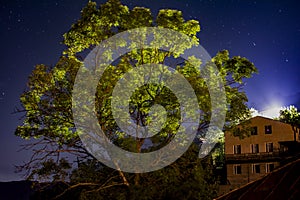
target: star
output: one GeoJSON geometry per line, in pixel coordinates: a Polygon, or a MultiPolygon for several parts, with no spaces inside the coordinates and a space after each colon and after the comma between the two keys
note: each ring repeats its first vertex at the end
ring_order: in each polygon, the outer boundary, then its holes
{"type": "Polygon", "coordinates": [[[4,100],[5,92],[4,91],[1,93],[0,100],[4,100]]]}

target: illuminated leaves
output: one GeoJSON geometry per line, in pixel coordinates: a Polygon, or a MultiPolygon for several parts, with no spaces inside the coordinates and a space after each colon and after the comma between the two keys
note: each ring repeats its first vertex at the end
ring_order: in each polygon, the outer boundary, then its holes
{"type": "MultiPolygon", "coordinates": [[[[43,65],[37,65],[29,77],[27,90],[20,97],[25,113],[23,124],[17,127],[16,135],[26,139],[37,138],[44,140],[57,147],[48,157],[58,156],[57,150],[72,148],[72,151],[76,151],[76,156],[93,159],[89,153],[82,149],[73,121],[71,100],[74,81],[78,70],[82,64],[82,56],[106,39],[119,32],[135,28],[146,27],[162,27],[171,29],[189,35],[189,39],[178,37],[171,43],[167,41],[168,35],[162,35],[159,31],[152,35],[155,48],[151,49],[143,48],[138,48],[122,56],[107,67],[98,83],[95,98],[96,102],[95,109],[91,110],[89,106],[82,104],[81,108],[90,111],[86,113],[96,113],[100,125],[110,139],[123,148],[138,152],[145,151],[144,140],[128,136],[119,129],[112,115],[111,102],[112,93],[116,84],[123,76],[127,72],[143,64],[151,63],[168,65],[182,74],[192,87],[198,99],[201,118],[199,131],[203,131],[209,123],[211,113],[210,96],[207,85],[203,78],[199,66],[203,62],[191,56],[188,61],[183,61],[180,57],[186,50],[200,43],[197,34],[200,30],[199,22],[195,20],[185,20],[181,11],[168,9],[160,10],[156,18],[149,9],[138,7],[131,10],[117,0],[110,0],[98,7],[95,2],[89,1],[81,13],[81,17],[64,36],[63,42],[66,46],[65,55],[60,58],[54,68],[43,65]],[[170,52],[162,51],[165,47],[169,48],[170,52]]],[[[180,117],[180,104],[172,91],[165,86],[161,84],[148,84],[136,89],[129,101],[130,105],[129,109],[132,119],[144,125],[151,123],[149,115],[151,106],[159,103],[165,109],[167,117],[164,125],[158,136],[152,138],[148,151],[161,147],[172,139],[179,127],[180,117]]],[[[218,53],[207,65],[215,63],[225,83],[228,111],[226,120],[227,124],[238,121],[249,112],[246,105],[247,97],[241,90],[244,78],[249,78],[257,71],[254,65],[245,58],[239,57],[230,57],[228,51],[224,50],[218,53]]],[[[51,159],[49,162],[42,162],[41,169],[46,171],[33,171],[42,176],[56,173],[60,166],[64,168],[61,163],[53,163],[51,159]]],[[[100,54],[105,61],[113,61],[113,50],[109,50],[100,54]]],[[[125,40],[120,39],[116,41],[116,47],[126,47],[127,44],[125,40]]],[[[146,33],[136,40],[142,42],[147,38],[146,33]]],[[[132,42],[132,47],[139,47],[139,43],[132,42]]],[[[187,112],[192,112],[194,108],[185,108],[187,112]]],[[[165,119],[158,118],[158,124],[165,119]]],[[[87,84],[96,80],[87,80],[87,84]]],[[[85,97],[86,93],[82,91],[81,95],[85,97]]],[[[211,83],[213,87],[220,87],[211,83]]],[[[176,176],[181,174],[176,172],[176,176]]]]}

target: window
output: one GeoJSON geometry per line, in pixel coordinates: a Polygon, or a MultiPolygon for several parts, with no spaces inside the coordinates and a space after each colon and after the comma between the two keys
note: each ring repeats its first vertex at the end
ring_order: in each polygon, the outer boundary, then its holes
{"type": "Polygon", "coordinates": [[[266,126],[265,127],[265,134],[272,134],[272,126],[270,125],[266,126]]]}
{"type": "Polygon", "coordinates": [[[251,135],[257,135],[258,134],[258,130],[256,126],[254,127],[252,127],[251,130],[251,135]]]}
{"type": "Polygon", "coordinates": [[[241,154],[241,145],[234,145],[234,154],[241,154]]]}
{"type": "Polygon", "coordinates": [[[259,153],[259,144],[251,144],[251,152],[254,153],[259,153]]]}
{"type": "Polygon", "coordinates": [[[252,164],[252,173],[260,173],[260,165],[258,164],[252,164]]]}
{"type": "Polygon", "coordinates": [[[266,143],[266,152],[273,152],[273,143],[266,143]]]}
{"type": "Polygon", "coordinates": [[[266,166],[266,173],[269,173],[273,171],[274,169],[274,164],[272,163],[267,163],[266,166]]]}
{"type": "Polygon", "coordinates": [[[237,174],[241,174],[242,173],[241,169],[241,165],[234,165],[233,168],[233,173],[237,175],[237,174]]]}

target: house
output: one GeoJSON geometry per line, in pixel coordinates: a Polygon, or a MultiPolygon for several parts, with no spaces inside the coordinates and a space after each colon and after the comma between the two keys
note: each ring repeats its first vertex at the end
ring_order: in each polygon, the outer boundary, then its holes
{"type": "Polygon", "coordinates": [[[258,200],[262,199],[266,200],[281,199],[300,199],[300,169],[299,171],[300,165],[300,159],[298,159],[285,165],[279,168],[268,174],[262,178],[245,185],[243,187],[239,188],[217,198],[215,200],[237,200],[235,199],[244,200],[250,200],[254,199],[258,200]]]}
{"type": "MultiPolygon", "coordinates": [[[[252,118],[248,121],[249,137],[240,138],[230,131],[225,131],[225,155],[226,161],[227,181],[231,189],[237,188],[262,177],[271,172],[276,168],[287,162],[289,158],[292,158],[299,147],[299,138],[298,136],[294,142],[294,134],[291,125],[275,120],[260,116],[257,116],[252,118]]],[[[235,130],[239,131],[243,127],[239,124],[235,130]]]]}

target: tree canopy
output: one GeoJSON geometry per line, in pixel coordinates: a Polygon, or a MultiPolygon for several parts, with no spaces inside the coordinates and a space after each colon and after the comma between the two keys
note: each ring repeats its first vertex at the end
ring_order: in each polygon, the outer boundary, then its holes
{"type": "MultiPolygon", "coordinates": [[[[22,94],[20,98],[25,114],[22,125],[17,127],[15,134],[25,139],[35,139],[23,148],[33,150],[33,155],[30,161],[19,168],[26,171],[28,179],[36,179],[44,181],[61,181],[65,183],[64,189],[58,197],[63,197],[73,191],[82,199],[95,198],[102,199],[103,195],[112,199],[162,199],[176,197],[182,199],[212,198],[217,181],[212,176],[212,169],[208,158],[204,164],[196,157],[199,149],[199,143],[195,142],[183,156],[166,168],[150,173],[132,174],[108,168],[99,162],[83,146],[74,123],[72,112],[72,91],[77,72],[83,64],[83,57],[104,40],[123,31],[141,27],[160,27],[172,29],[190,37],[192,44],[196,45],[200,42],[197,35],[200,30],[199,22],[195,20],[185,20],[180,10],[163,9],[159,11],[157,16],[153,16],[149,8],[136,7],[131,10],[117,0],[110,0],[98,7],[95,2],[89,1],[82,11],[80,19],[72,25],[69,31],[63,35],[66,49],[54,67],[38,64],[29,77],[27,90],[22,94]]],[[[146,139],[128,136],[119,128],[113,116],[111,104],[113,91],[119,79],[127,72],[144,64],[151,63],[168,65],[185,77],[195,92],[199,105],[199,113],[200,117],[198,130],[199,134],[204,133],[210,123],[211,111],[211,100],[205,80],[201,76],[201,71],[187,60],[180,59],[180,55],[161,50],[162,42],[156,49],[139,49],[127,53],[107,67],[98,83],[95,98],[96,105],[95,110],[98,122],[101,128],[112,142],[126,150],[139,153],[154,151],[169,143],[174,137],[179,127],[180,112],[178,100],[172,91],[163,85],[149,83],[135,90],[129,101],[129,111],[131,119],[137,124],[143,126],[150,122],[149,115],[152,106],[158,104],[163,106],[166,111],[166,121],[158,135],[152,137],[147,141],[152,145],[147,145],[146,139]]],[[[228,50],[222,50],[210,60],[215,64],[224,83],[227,105],[226,126],[233,124],[251,114],[246,104],[248,98],[242,89],[245,78],[250,78],[258,69],[246,58],[238,56],[230,57],[228,50]]],[[[181,51],[192,48],[183,44],[181,51]]],[[[109,58],[109,53],[102,56],[109,58]]]]}
{"type": "Polygon", "coordinates": [[[294,133],[294,141],[297,141],[297,132],[299,135],[300,125],[300,112],[298,112],[296,107],[292,105],[288,106],[290,107],[286,107],[280,110],[279,120],[283,122],[287,123],[291,125],[294,133]]]}

